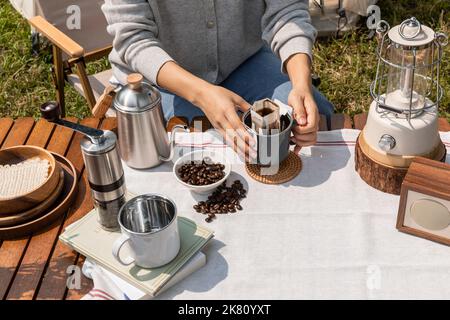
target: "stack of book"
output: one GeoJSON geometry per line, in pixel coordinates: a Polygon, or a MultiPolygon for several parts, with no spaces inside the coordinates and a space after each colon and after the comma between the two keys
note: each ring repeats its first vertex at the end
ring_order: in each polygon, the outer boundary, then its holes
{"type": "MultiPolygon", "coordinates": [[[[154,297],[206,264],[206,257],[200,250],[213,238],[213,231],[198,225],[193,221],[184,217],[178,217],[178,223],[181,242],[181,248],[176,258],[168,264],[158,268],[150,269],[143,269],[133,264],[129,266],[123,266],[112,256],[112,248],[114,241],[122,234],[118,232],[110,232],[102,229],[98,223],[98,216],[95,209],[84,217],[66,228],[59,238],[64,243],[84,256],[90,261],[104,269],[111,279],[120,288],[132,299],[144,299],[154,297]]],[[[125,246],[123,254],[127,254],[125,246]]]]}

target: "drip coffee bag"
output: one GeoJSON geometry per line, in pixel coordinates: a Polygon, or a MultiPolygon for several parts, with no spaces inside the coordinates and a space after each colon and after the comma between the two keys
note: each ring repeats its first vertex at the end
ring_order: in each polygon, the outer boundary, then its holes
{"type": "Polygon", "coordinates": [[[264,99],[255,102],[251,109],[252,128],[256,133],[265,135],[269,135],[273,133],[279,133],[281,128],[280,127],[280,109],[278,105],[269,99],[264,99]]]}

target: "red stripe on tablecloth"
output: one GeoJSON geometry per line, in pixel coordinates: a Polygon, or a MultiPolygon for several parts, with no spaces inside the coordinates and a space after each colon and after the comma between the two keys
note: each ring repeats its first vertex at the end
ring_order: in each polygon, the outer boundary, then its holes
{"type": "MultiPolygon", "coordinates": [[[[211,143],[177,143],[177,146],[184,147],[203,147],[222,148],[227,147],[229,146],[225,144],[211,143]]],[[[353,145],[356,143],[353,141],[331,141],[329,142],[317,142],[316,145],[320,145],[323,146],[328,145],[332,146],[337,145],[353,145]]]]}
{"type": "Polygon", "coordinates": [[[93,293],[92,292],[105,295],[107,297],[111,300],[115,300],[115,298],[106,292],[100,289],[93,289],[89,292],[93,293]]]}
{"type": "Polygon", "coordinates": [[[222,144],[206,143],[201,144],[189,143],[178,143],[175,145],[183,147],[211,147],[216,148],[223,147],[227,147],[227,145],[226,144],[222,144]]]}
{"type": "Polygon", "coordinates": [[[88,295],[94,298],[100,298],[102,300],[114,300],[112,299],[111,299],[106,296],[100,294],[92,293],[88,293],[88,295]]]}
{"type": "Polygon", "coordinates": [[[313,146],[353,146],[357,143],[353,142],[341,142],[343,143],[335,142],[330,143],[324,142],[318,142],[313,146]]]}
{"type": "MultiPolygon", "coordinates": [[[[177,146],[184,147],[197,147],[199,148],[204,147],[221,148],[225,148],[229,146],[225,144],[211,143],[202,143],[204,144],[198,143],[199,144],[193,143],[177,143],[177,146]]],[[[316,142],[315,146],[353,146],[357,143],[354,141],[346,141],[342,140],[344,141],[322,141],[316,142]]],[[[446,142],[443,142],[446,147],[450,147],[450,143],[446,142]]]]}

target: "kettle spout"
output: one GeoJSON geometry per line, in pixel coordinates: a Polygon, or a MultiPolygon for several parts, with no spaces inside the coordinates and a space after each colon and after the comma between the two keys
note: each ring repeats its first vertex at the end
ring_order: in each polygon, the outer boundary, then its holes
{"type": "Polygon", "coordinates": [[[190,131],[188,127],[186,126],[180,125],[176,125],[172,128],[172,132],[169,144],[170,152],[168,157],[159,156],[160,160],[166,162],[170,161],[173,159],[175,146],[175,137],[177,132],[185,132],[189,133],[190,131]]]}

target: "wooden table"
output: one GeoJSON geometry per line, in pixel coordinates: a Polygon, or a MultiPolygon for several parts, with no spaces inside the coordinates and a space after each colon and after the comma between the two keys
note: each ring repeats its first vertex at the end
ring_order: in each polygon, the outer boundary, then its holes
{"type": "MultiPolygon", "coordinates": [[[[74,164],[79,174],[79,188],[77,196],[70,209],[55,223],[42,232],[23,239],[11,241],[0,241],[0,299],[78,299],[88,292],[92,286],[92,281],[82,276],[80,289],[67,289],[66,282],[74,265],[81,268],[84,258],[58,241],[58,236],[64,228],[82,217],[93,208],[93,203],[87,182],[79,143],[82,135],[62,127],[56,126],[42,119],[35,122],[34,118],[22,118],[15,120],[7,118],[0,118],[0,149],[22,144],[34,145],[42,147],[65,156],[74,164]]],[[[322,116],[320,123],[320,130],[351,128],[362,129],[367,119],[367,114],[359,114],[352,119],[347,115],[337,114],[332,117],[330,129],[322,116]]],[[[114,129],[116,125],[116,118],[110,118],[102,120],[88,117],[80,122],[85,125],[105,129],[114,129]]],[[[209,123],[204,117],[194,119],[190,125],[193,130],[205,130],[211,127],[209,123]],[[194,121],[201,121],[200,126],[194,125],[194,121]]],[[[176,124],[188,124],[185,118],[174,118],[168,122],[168,131],[176,124]]],[[[440,131],[450,131],[450,125],[445,118],[439,120],[440,131]]],[[[78,121],[74,117],[67,120],[78,121]]]]}

